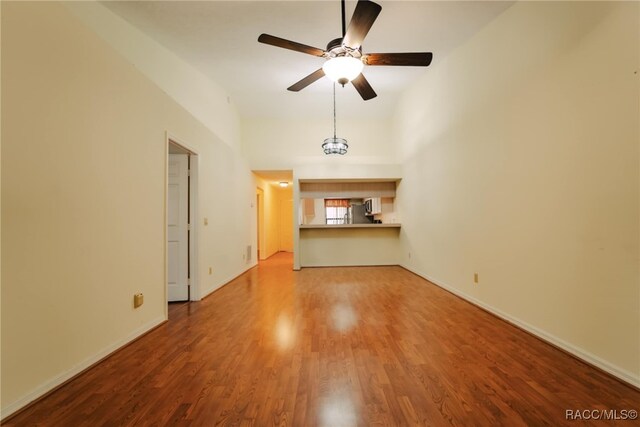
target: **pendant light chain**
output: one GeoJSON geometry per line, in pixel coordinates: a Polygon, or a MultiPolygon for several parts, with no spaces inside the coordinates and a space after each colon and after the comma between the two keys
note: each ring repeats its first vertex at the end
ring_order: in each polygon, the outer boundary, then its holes
{"type": "Polygon", "coordinates": [[[333,84],[333,108],[334,134],[334,140],[336,137],[336,102],[335,85],[335,81],[333,84]]]}
{"type": "Polygon", "coordinates": [[[337,125],[336,102],[336,85],[334,81],[333,86],[333,123],[334,133],[332,138],[326,138],[322,146],[324,153],[328,155],[331,154],[337,154],[342,155],[346,154],[348,149],[348,145],[346,139],[337,137],[337,125]]]}

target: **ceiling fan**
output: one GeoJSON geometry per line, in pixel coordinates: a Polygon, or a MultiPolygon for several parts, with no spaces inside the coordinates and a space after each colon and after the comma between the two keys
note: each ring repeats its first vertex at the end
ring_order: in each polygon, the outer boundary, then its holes
{"type": "Polygon", "coordinates": [[[399,66],[429,66],[433,56],[431,52],[389,53],[362,53],[362,43],[376,19],[381,10],[381,6],[371,1],[365,0],[358,0],[348,28],[346,27],[345,8],[345,0],[342,0],[342,37],[330,41],[325,50],[266,34],[261,34],[258,39],[259,42],[319,57],[327,58],[322,67],[289,87],[289,91],[297,92],[326,75],[327,77],[343,86],[351,82],[364,100],[372,99],[377,95],[362,73],[364,65],[378,66],[382,65],[399,66]]]}

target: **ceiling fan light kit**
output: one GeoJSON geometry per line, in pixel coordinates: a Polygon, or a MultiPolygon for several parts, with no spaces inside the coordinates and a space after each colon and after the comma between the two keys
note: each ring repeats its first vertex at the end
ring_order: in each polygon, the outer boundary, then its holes
{"type": "Polygon", "coordinates": [[[356,78],[362,71],[364,65],[360,59],[349,56],[341,56],[339,57],[331,58],[324,63],[322,67],[323,72],[329,79],[342,85],[343,86],[356,78]]]}
{"type": "Polygon", "coordinates": [[[345,7],[345,0],[342,0],[342,37],[329,42],[325,51],[321,49],[266,34],[259,35],[258,42],[327,59],[323,66],[289,87],[289,91],[297,92],[325,76],[343,86],[351,82],[364,101],[374,98],[377,95],[362,73],[364,65],[371,66],[428,66],[432,59],[432,53],[428,52],[394,53],[378,53],[362,54],[362,43],[372,26],[381,10],[381,6],[369,0],[358,0],[348,28],[346,24],[345,7]]]}

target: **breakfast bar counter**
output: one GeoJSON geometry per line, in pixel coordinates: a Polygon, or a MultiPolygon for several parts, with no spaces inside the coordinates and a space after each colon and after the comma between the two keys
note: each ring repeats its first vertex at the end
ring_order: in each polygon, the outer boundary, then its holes
{"type": "Polygon", "coordinates": [[[369,223],[367,224],[311,224],[299,225],[300,229],[341,229],[364,228],[400,228],[402,224],[396,223],[369,223]]]}
{"type": "Polygon", "coordinates": [[[371,223],[367,224],[338,224],[334,225],[320,224],[311,224],[299,225],[299,250],[301,267],[338,266],[400,265],[400,235],[401,225],[397,223],[371,223]]]}

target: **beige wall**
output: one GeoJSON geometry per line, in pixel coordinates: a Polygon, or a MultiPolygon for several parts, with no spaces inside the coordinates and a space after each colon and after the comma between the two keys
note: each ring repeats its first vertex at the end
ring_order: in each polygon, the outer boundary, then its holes
{"type": "Polygon", "coordinates": [[[435,58],[433,67],[405,96],[397,111],[396,132],[402,136],[403,177],[398,198],[402,219],[402,263],[409,268],[519,324],[636,385],[640,384],[639,169],[639,3],[545,2],[518,2],[447,58],[435,58]],[[473,285],[473,273],[479,273],[479,285],[473,285]]]}
{"type": "Polygon", "coordinates": [[[54,3],[2,2],[2,205],[1,408],[4,417],[166,318],[165,245],[165,198],[166,130],[198,152],[200,177],[199,181],[198,256],[201,291],[205,295],[251,266],[243,258],[248,244],[255,244],[254,184],[245,162],[231,148],[83,24],[62,5],[54,3]],[[131,298],[137,291],[145,294],[145,304],[134,311],[131,298]],[[203,226],[203,217],[208,217],[209,225],[203,226]]]}
{"type": "Polygon", "coordinates": [[[72,1],[64,3],[66,7],[94,32],[102,38],[121,55],[132,64],[150,80],[160,87],[176,102],[207,127],[210,131],[224,142],[236,150],[240,151],[240,120],[232,101],[224,89],[196,69],[179,58],[176,54],[155,41],[125,20],[96,1],[72,1]]]}
{"type": "Polygon", "coordinates": [[[323,153],[321,145],[324,139],[333,135],[331,110],[328,108],[329,117],[323,118],[303,120],[251,119],[247,118],[242,120],[242,141],[243,151],[253,169],[262,170],[285,170],[300,166],[308,166],[323,169],[339,170],[343,168],[349,171],[353,165],[371,165],[395,163],[396,151],[394,144],[390,144],[391,120],[379,120],[346,119],[338,123],[338,136],[347,138],[349,146],[348,155],[343,156],[335,155],[328,156],[323,153]]]}

